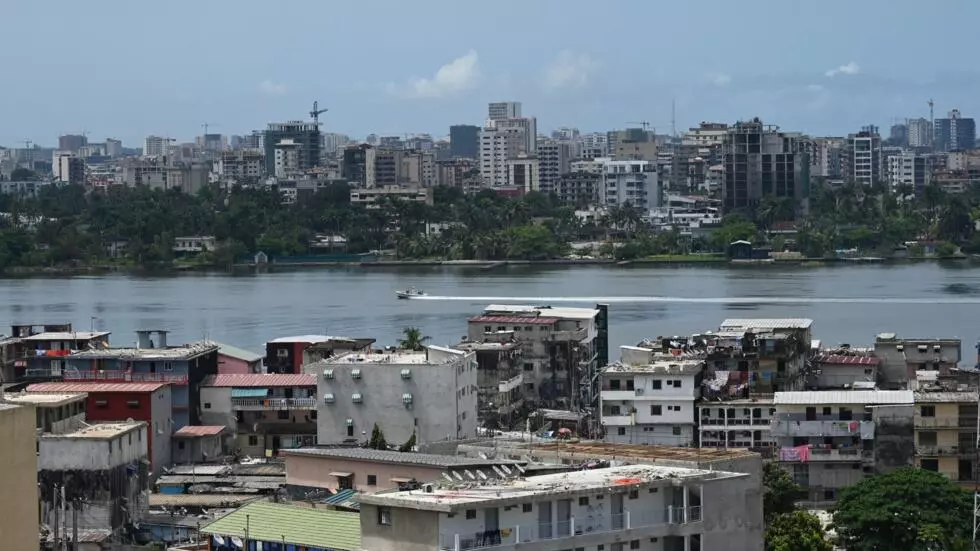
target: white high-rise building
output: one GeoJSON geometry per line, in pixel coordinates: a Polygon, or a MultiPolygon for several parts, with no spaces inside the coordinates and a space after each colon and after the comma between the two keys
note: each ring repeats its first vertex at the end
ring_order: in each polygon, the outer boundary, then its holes
{"type": "Polygon", "coordinates": [[[929,120],[922,118],[908,120],[907,125],[908,146],[913,148],[920,147],[930,147],[932,144],[932,137],[933,127],[929,120]]]}
{"type": "Polygon", "coordinates": [[[644,212],[661,206],[663,193],[662,185],[658,177],[655,163],[643,160],[623,160],[601,159],[603,184],[600,194],[600,202],[606,206],[622,206],[627,204],[644,212]]]}
{"type": "Polygon", "coordinates": [[[494,120],[495,123],[498,128],[521,128],[524,132],[524,143],[522,144],[521,153],[529,154],[535,154],[537,150],[537,129],[535,117],[523,117],[521,118],[513,118],[494,120]]]}
{"type": "Polygon", "coordinates": [[[570,162],[573,156],[572,151],[572,143],[564,140],[542,140],[538,147],[539,174],[538,178],[542,192],[550,193],[556,190],[560,177],[569,172],[570,162]]]}
{"type": "Polygon", "coordinates": [[[143,155],[146,156],[161,156],[168,153],[168,147],[170,140],[166,138],[152,135],[146,137],[144,142],[143,155]]]}
{"type": "Polygon", "coordinates": [[[889,185],[893,190],[905,185],[912,186],[917,193],[929,184],[931,174],[930,157],[909,152],[887,157],[887,173],[889,185]]]}
{"type": "Polygon", "coordinates": [[[488,104],[488,118],[495,121],[499,120],[520,118],[522,115],[522,107],[521,102],[493,102],[488,104]]]}
{"type": "Polygon", "coordinates": [[[498,126],[496,121],[488,120],[480,134],[480,173],[485,185],[491,187],[499,187],[508,185],[508,172],[507,161],[527,151],[523,148],[526,144],[526,130],[519,126],[498,126]]]}
{"type": "Polygon", "coordinates": [[[521,154],[514,158],[508,159],[507,163],[508,185],[522,188],[525,193],[543,191],[540,182],[540,166],[538,158],[532,155],[527,155],[521,154]]]}

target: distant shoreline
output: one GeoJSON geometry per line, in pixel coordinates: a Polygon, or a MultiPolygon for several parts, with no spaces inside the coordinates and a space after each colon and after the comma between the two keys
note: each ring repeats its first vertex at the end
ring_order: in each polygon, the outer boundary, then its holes
{"type": "Polygon", "coordinates": [[[650,258],[621,261],[610,259],[571,259],[490,261],[472,260],[381,260],[366,262],[290,262],[262,264],[237,264],[229,268],[205,265],[185,266],[122,266],[106,265],[50,267],[11,267],[0,272],[5,277],[107,275],[116,273],[127,274],[167,274],[172,275],[189,272],[198,273],[237,273],[259,271],[281,271],[293,268],[367,268],[455,267],[488,270],[511,267],[546,266],[585,266],[634,267],[664,266],[683,267],[751,267],[755,268],[774,267],[818,267],[866,264],[900,265],[933,262],[971,262],[975,260],[970,257],[880,258],[839,258],[739,260],[708,256],[697,258],[675,256],[667,258],[650,258]]]}

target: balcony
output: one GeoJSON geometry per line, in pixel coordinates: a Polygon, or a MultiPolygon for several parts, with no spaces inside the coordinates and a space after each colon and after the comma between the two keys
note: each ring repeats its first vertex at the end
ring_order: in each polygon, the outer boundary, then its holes
{"type": "Polygon", "coordinates": [[[179,373],[148,373],[121,371],[91,371],[65,370],[63,373],[63,380],[68,381],[103,382],[162,382],[182,385],[187,384],[188,378],[187,374],[179,373]]]}
{"type": "MultiPolygon", "coordinates": [[[[628,511],[617,515],[608,515],[604,523],[597,523],[593,520],[571,518],[565,521],[519,525],[473,533],[440,534],[440,551],[466,551],[474,549],[486,549],[506,547],[514,547],[524,544],[551,541],[556,541],[556,548],[560,548],[559,540],[569,540],[597,534],[616,533],[657,528],[664,528],[651,534],[652,537],[671,535],[671,527],[695,524],[702,522],[702,511],[700,505],[691,507],[670,507],[660,511],[644,513],[633,513],[628,511]]],[[[570,540],[565,547],[575,547],[570,540]]]]}
{"type": "Polygon", "coordinates": [[[873,421],[807,421],[789,420],[778,418],[772,420],[771,431],[774,437],[844,437],[860,435],[862,439],[874,439],[875,427],[873,421]]]}
{"type": "Polygon", "coordinates": [[[747,418],[749,417],[723,419],[715,418],[706,418],[702,417],[700,421],[701,427],[706,427],[729,428],[736,429],[746,427],[766,428],[771,426],[772,420],[768,417],[747,418]]]}
{"type": "Polygon", "coordinates": [[[497,391],[500,393],[506,393],[522,386],[523,382],[523,373],[519,372],[514,376],[506,380],[502,380],[498,383],[498,387],[497,391]]]}
{"type": "Polygon", "coordinates": [[[947,429],[976,429],[976,417],[922,417],[917,415],[914,420],[914,428],[947,429]]]}
{"type": "Polygon", "coordinates": [[[265,398],[233,397],[231,400],[233,410],[248,411],[277,410],[316,410],[316,398],[265,398]]]}
{"type": "Polygon", "coordinates": [[[784,447],[779,450],[779,458],[780,462],[797,463],[849,462],[850,463],[862,461],[866,459],[872,459],[873,455],[870,451],[866,452],[858,448],[810,448],[805,452],[801,451],[802,446],[798,447],[784,447]]]}
{"type": "MultiPolygon", "coordinates": [[[[622,400],[631,401],[637,397],[637,391],[632,389],[627,390],[625,389],[620,389],[612,390],[614,389],[603,388],[601,391],[601,397],[603,400],[616,401],[622,400]]],[[[642,396],[642,388],[641,391],[642,396]]]]}
{"type": "Polygon", "coordinates": [[[973,457],[977,452],[975,444],[972,444],[964,446],[948,445],[941,446],[935,445],[930,446],[926,445],[915,445],[915,455],[919,457],[973,457]]]}
{"type": "Polygon", "coordinates": [[[633,419],[632,415],[609,415],[603,414],[601,420],[602,424],[608,426],[628,426],[633,425],[633,419]]]}

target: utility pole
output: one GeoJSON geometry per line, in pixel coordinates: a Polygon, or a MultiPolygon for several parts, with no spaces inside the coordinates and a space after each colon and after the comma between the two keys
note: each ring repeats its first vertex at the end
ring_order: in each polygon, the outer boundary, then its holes
{"type": "Polygon", "coordinates": [[[65,496],[65,487],[63,483],[61,486],[61,504],[62,512],[61,510],[62,524],[62,533],[64,536],[63,540],[64,544],[64,549],[67,549],[67,544],[68,534],[67,523],[68,521],[67,516],[67,512],[65,496]]]}
{"type": "Polygon", "coordinates": [[[53,528],[53,537],[54,549],[60,549],[60,530],[59,505],[58,501],[59,497],[59,489],[56,484],[53,488],[53,508],[54,520],[52,528],[53,528]]]}
{"type": "Polygon", "coordinates": [[[77,499],[73,501],[72,512],[72,530],[71,547],[71,551],[78,551],[78,501],[77,499]]]}

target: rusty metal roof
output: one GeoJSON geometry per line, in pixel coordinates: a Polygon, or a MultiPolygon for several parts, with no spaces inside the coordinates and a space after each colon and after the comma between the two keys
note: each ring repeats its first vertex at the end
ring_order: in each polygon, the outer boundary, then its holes
{"type": "Polygon", "coordinates": [[[81,392],[88,393],[152,393],[170,384],[165,382],[125,382],[113,383],[91,382],[49,382],[31,384],[25,389],[29,393],[33,392],[42,393],[77,393],[81,392]]]}
{"type": "Polygon", "coordinates": [[[499,323],[517,325],[552,325],[560,321],[558,318],[523,316],[476,316],[468,320],[473,323],[499,323]]]}
{"type": "Polygon", "coordinates": [[[174,433],[173,437],[178,438],[192,438],[218,435],[224,431],[225,426],[219,425],[193,426],[189,425],[181,428],[174,433]]]}
{"type": "Polygon", "coordinates": [[[221,374],[208,377],[205,381],[204,386],[219,387],[289,387],[316,386],[316,376],[311,374],[221,374]]]}

